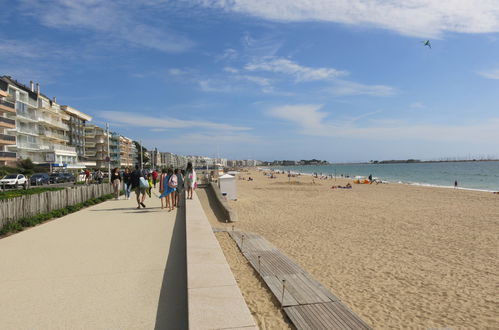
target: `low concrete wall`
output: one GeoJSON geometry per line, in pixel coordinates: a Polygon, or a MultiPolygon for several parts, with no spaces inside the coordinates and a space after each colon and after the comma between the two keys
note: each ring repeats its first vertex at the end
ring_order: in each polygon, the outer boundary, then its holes
{"type": "Polygon", "coordinates": [[[215,199],[215,200],[218,205],[218,206],[224,215],[225,219],[226,219],[231,222],[236,222],[238,221],[237,214],[234,210],[231,209],[227,202],[224,198],[217,184],[211,181],[207,187],[208,194],[209,193],[216,198],[215,199]]]}
{"type": "Polygon", "coordinates": [[[49,191],[37,194],[20,196],[12,199],[0,200],[0,229],[5,224],[9,222],[16,221],[22,218],[33,216],[43,213],[48,213],[54,210],[61,209],[71,205],[84,202],[90,199],[100,197],[103,195],[112,193],[112,187],[108,184],[97,184],[85,186],[76,186],[57,191],[49,191]]]}
{"type": "Polygon", "coordinates": [[[237,329],[254,330],[258,328],[246,304],[234,277],[200,203],[195,192],[192,200],[186,200],[185,208],[186,216],[186,239],[187,273],[188,321],[190,329],[237,329]]]}

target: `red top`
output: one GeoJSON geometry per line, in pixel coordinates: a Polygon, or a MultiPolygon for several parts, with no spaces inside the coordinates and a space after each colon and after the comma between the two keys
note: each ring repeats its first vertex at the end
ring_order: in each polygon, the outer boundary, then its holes
{"type": "Polygon", "coordinates": [[[153,179],[156,180],[158,176],[158,172],[157,171],[153,171],[152,174],[153,179]]]}

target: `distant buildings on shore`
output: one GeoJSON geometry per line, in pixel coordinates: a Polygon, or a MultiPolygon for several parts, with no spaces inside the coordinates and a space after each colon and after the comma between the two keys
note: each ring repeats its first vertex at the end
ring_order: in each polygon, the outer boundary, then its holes
{"type": "Polygon", "coordinates": [[[262,162],[262,165],[269,166],[283,166],[304,165],[328,165],[329,163],[328,161],[322,160],[312,159],[310,160],[301,160],[297,161],[293,160],[275,160],[271,162],[267,161],[266,162],[262,162]]]}

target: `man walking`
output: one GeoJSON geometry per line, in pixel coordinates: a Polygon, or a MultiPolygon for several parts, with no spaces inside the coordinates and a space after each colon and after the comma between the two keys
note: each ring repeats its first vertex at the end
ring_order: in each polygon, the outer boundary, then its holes
{"type": "Polygon", "coordinates": [[[135,191],[137,204],[138,204],[137,209],[140,209],[141,205],[144,209],[146,206],[144,202],[146,195],[146,187],[141,187],[140,183],[141,179],[145,180],[144,176],[138,165],[136,165],[134,170],[131,174],[131,187],[134,192],[135,191]]]}

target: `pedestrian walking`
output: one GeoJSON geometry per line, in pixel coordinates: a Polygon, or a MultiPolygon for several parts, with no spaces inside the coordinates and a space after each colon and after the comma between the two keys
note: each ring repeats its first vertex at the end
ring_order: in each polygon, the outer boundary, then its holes
{"type": "Polygon", "coordinates": [[[171,212],[174,208],[174,193],[178,184],[178,180],[173,172],[172,168],[168,168],[167,175],[164,180],[163,185],[163,193],[158,197],[161,199],[162,209],[163,207],[163,198],[166,199],[166,206],[171,212]]]}
{"type": "Polygon", "coordinates": [[[137,207],[137,209],[140,209],[141,205],[144,209],[146,206],[144,203],[146,196],[146,189],[147,189],[149,185],[147,181],[144,177],[143,172],[140,170],[138,165],[136,165],[134,170],[131,174],[131,187],[134,191],[136,195],[137,207]]]}
{"type": "Polygon", "coordinates": [[[131,183],[131,173],[129,168],[127,167],[126,167],[122,178],[124,195],[126,200],[130,199],[131,183]]]}
{"type": "Polygon", "coordinates": [[[122,179],[121,175],[118,168],[114,168],[111,175],[110,181],[113,187],[113,191],[115,196],[115,199],[118,200],[120,192],[120,186],[122,179]]]}
{"type": "Polygon", "coordinates": [[[155,169],[152,173],[152,179],[154,188],[156,188],[156,185],[159,174],[155,169]]]}
{"type": "Polygon", "coordinates": [[[176,203],[177,207],[181,207],[181,196],[184,190],[184,179],[185,171],[183,170],[176,169],[173,173],[177,175],[177,180],[178,182],[176,192],[175,191],[176,197],[176,203]]]}
{"type": "Polygon", "coordinates": [[[193,191],[197,186],[197,182],[196,173],[193,167],[191,162],[188,162],[186,170],[186,174],[185,181],[187,192],[187,197],[188,199],[192,199],[193,191]]]}

